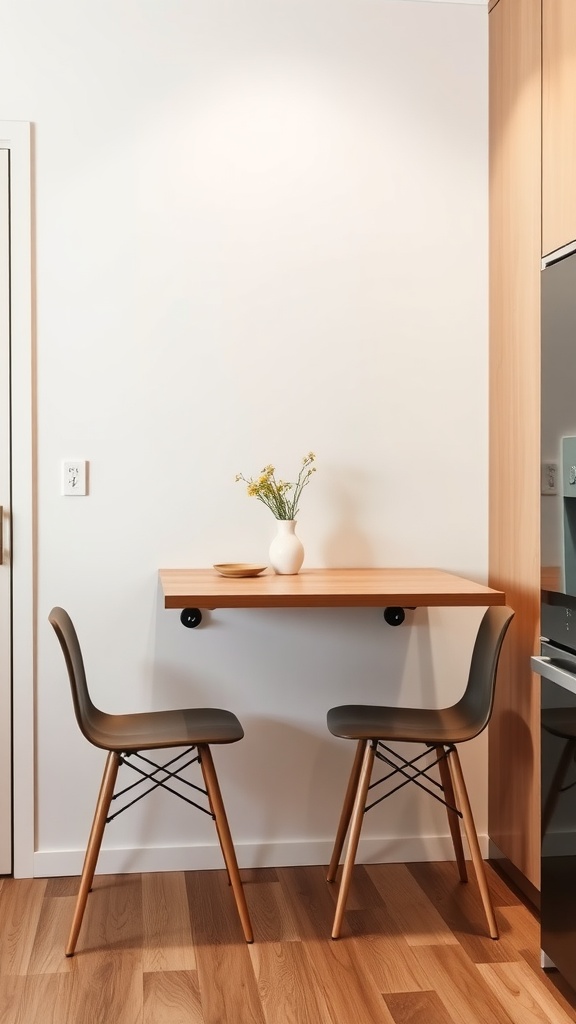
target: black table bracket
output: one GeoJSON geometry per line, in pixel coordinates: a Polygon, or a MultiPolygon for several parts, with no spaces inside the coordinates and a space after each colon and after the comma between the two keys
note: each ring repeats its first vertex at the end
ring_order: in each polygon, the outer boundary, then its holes
{"type": "MultiPolygon", "coordinates": [[[[383,614],[385,620],[388,625],[395,626],[401,625],[405,619],[405,610],[415,610],[414,607],[405,608],[396,606],[385,607],[383,614]]],[[[199,608],[184,608],[181,613],[180,620],[185,627],[190,629],[198,627],[202,621],[202,614],[199,608]]]]}
{"type": "Polygon", "coordinates": [[[396,606],[385,607],[383,614],[386,623],[392,626],[397,626],[402,624],[405,619],[405,610],[415,610],[414,607],[405,608],[396,606]]]}
{"type": "Polygon", "coordinates": [[[180,618],[181,623],[187,628],[196,628],[202,621],[202,614],[199,608],[184,608],[181,613],[180,618]]]}

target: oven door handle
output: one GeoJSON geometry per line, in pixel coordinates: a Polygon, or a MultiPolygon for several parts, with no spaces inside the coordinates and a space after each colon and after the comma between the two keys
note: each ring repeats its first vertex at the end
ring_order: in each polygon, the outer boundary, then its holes
{"type": "Polygon", "coordinates": [[[531,667],[534,672],[576,694],[576,665],[574,673],[563,667],[561,667],[548,657],[539,657],[533,656],[531,659],[531,667]]]}

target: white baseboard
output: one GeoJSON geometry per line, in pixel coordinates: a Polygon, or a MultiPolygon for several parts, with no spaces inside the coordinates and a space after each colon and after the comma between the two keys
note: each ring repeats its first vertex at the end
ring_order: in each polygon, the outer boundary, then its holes
{"type": "MultiPolygon", "coordinates": [[[[138,872],[220,869],[224,865],[219,845],[198,846],[102,849],[97,866],[98,873],[108,874],[138,872]]],[[[391,863],[454,860],[454,854],[450,836],[427,836],[360,840],[357,863],[391,863]]],[[[247,868],[317,865],[328,864],[332,851],[333,839],[323,841],[299,841],[271,843],[237,844],[236,850],[240,868],[247,868]]],[[[34,877],[57,877],[79,875],[82,869],[84,850],[39,850],[34,853],[34,877]]],[[[482,855],[486,858],[488,849],[488,836],[479,836],[482,855]]]]}

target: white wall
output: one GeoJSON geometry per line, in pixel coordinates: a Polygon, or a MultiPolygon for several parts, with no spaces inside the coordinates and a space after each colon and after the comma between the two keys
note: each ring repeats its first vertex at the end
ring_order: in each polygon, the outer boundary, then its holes
{"type": "MultiPolygon", "coordinates": [[[[202,630],[185,631],[176,612],[163,611],[156,569],[265,558],[275,523],[233,480],[271,461],[289,479],[307,450],[316,451],[318,471],[303,500],[297,531],[306,546],[306,565],[434,565],[484,581],[487,563],[487,12],[481,5],[353,0],[131,3],[23,0],[0,13],[0,118],[32,120],[35,127],[38,502],[37,873],[78,871],[103,759],[76,731],[60,650],[45,618],[54,603],[66,605],[76,621],[96,702],[113,711],[202,703],[231,707],[246,726],[243,744],[215,753],[241,863],[303,863],[327,859],[352,750],[326,733],[325,711],[344,700],[450,701],[463,683],[479,611],[419,610],[398,630],[385,626],[380,612],[217,612],[207,616],[202,630]],[[86,457],[90,464],[90,496],[76,500],[59,495],[61,459],[86,457]]],[[[220,865],[211,825],[165,800],[143,805],[109,828],[101,867],[220,865]]],[[[407,791],[367,819],[364,855],[379,859],[440,854],[447,830],[440,807],[407,791]]],[[[486,828],[485,740],[465,753],[480,832],[486,828]]]]}

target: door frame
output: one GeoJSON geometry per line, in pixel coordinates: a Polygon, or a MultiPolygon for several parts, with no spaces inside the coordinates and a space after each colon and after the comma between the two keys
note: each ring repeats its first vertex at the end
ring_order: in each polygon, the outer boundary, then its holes
{"type": "Polygon", "coordinates": [[[10,150],[10,232],[11,454],[11,476],[12,480],[10,550],[12,582],[12,699],[13,819],[13,873],[15,877],[32,877],[35,840],[35,758],[34,725],[36,652],[35,505],[34,477],[36,466],[33,403],[35,388],[35,365],[33,357],[32,188],[31,164],[32,146],[31,123],[22,121],[0,121],[0,148],[10,150]]]}

